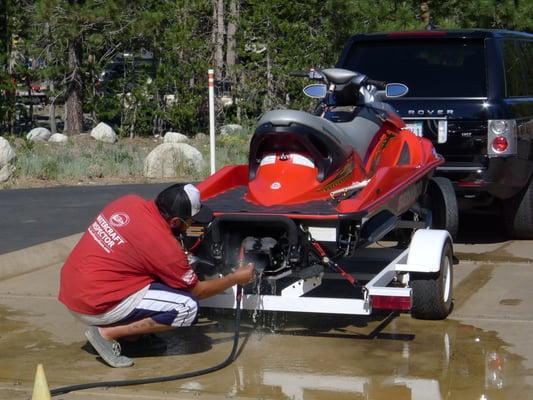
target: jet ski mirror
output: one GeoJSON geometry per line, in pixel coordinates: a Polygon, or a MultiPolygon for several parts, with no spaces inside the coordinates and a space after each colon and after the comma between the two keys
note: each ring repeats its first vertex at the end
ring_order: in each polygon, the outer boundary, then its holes
{"type": "Polygon", "coordinates": [[[307,86],[303,89],[304,95],[305,93],[308,97],[315,98],[325,98],[326,96],[327,88],[325,84],[312,84],[307,86]]]}
{"type": "Polygon", "coordinates": [[[389,83],[388,85],[387,83],[385,90],[387,99],[388,98],[394,98],[401,97],[407,94],[409,90],[407,86],[401,83],[389,83]]]}

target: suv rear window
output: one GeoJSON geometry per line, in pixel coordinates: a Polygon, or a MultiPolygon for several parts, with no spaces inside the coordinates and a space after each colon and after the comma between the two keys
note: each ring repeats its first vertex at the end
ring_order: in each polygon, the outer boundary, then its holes
{"type": "Polygon", "coordinates": [[[409,88],[408,97],[486,97],[486,73],[483,40],[453,40],[449,39],[429,40],[419,39],[358,42],[354,42],[343,67],[366,74],[373,79],[382,80],[388,82],[398,82],[406,84],[409,88]]]}

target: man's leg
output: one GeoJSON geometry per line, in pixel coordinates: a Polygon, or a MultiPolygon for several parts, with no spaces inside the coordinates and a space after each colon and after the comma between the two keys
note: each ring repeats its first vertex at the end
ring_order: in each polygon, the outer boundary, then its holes
{"type": "Polygon", "coordinates": [[[159,324],[150,317],[124,325],[122,325],[103,327],[99,327],[99,332],[105,339],[110,340],[124,338],[130,338],[134,339],[142,334],[162,332],[174,329],[176,328],[171,325],[159,324]]]}
{"type": "Polygon", "coordinates": [[[110,326],[100,327],[100,331],[103,337],[110,339],[115,339],[140,335],[148,333],[154,333],[166,331],[179,327],[184,327],[192,325],[195,320],[198,309],[198,303],[194,297],[188,292],[172,288],[160,283],[152,283],[143,298],[131,313],[126,317],[110,326]]]}
{"type": "Polygon", "coordinates": [[[179,327],[184,327],[192,325],[196,318],[198,303],[190,293],[171,288],[161,283],[153,283],[135,309],[126,317],[110,326],[93,326],[85,333],[88,339],[103,359],[111,366],[118,367],[130,366],[134,363],[127,357],[120,355],[120,346],[116,340],[120,338],[135,338],[143,334],[167,331],[179,327]]]}

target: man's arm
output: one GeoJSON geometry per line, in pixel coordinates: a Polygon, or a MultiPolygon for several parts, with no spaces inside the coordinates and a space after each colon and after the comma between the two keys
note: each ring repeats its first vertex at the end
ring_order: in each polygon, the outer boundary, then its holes
{"type": "Polygon", "coordinates": [[[219,293],[237,284],[241,284],[241,285],[249,283],[254,279],[254,265],[250,263],[250,264],[239,268],[232,273],[217,279],[202,281],[198,281],[197,284],[189,291],[198,299],[204,299],[219,293]]]}

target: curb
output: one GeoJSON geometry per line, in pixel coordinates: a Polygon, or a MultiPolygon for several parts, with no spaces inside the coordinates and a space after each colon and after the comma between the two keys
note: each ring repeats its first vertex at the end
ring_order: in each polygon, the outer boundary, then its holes
{"type": "Polygon", "coordinates": [[[3,280],[44,268],[54,264],[62,263],[67,257],[80,238],[83,233],[79,233],[70,236],[8,253],[0,256],[0,280],[3,280]]]}

